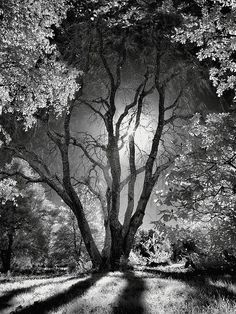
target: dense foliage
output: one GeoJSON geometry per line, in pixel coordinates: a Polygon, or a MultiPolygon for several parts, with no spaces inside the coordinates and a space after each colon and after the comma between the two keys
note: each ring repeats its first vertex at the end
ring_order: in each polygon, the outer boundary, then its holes
{"type": "Polygon", "coordinates": [[[31,185],[27,186],[13,179],[11,182],[3,182],[4,184],[9,183],[1,190],[0,211],[0,244],[1,260],[2,270],[5,272],[11,269],[13,263],[15,268],[22,267],[20,260],[30,260],[31,265],[36,262],[40,263],[44,263],[48,256],[49,242],[48,242],[50,230],[49,216],[52,205],[45,200],[45,196],[43,188],[39,185],[31,185]]]}
{"type": "Polygon", "coordinates": [[[210,77],[217,90],[218,97],[222,95],[224,91],[229,90],[235,92],[236,82],[236,65],[235,61],[236,45],[236,5],[234,0],[224,1],[220,0],[210,1],[206,0],[202,1],[193,1],[185,5],[183,0],[178,9],[182,12],[183,22],[181,27],[177,28],[174,37],[175,39],[183,44],[189,43],[194,43],[197,47],[197,56],[200,61],[204,60],[208,64],[210,77]]]}
{"type": "Polygon", "coordinates": [[[57,113],[61,113],[67,106],[67,99],[73,97],[75,91],[78,87],[75,79],[78,74],[77,70],[67,67],[60,59],[60,55],[52,41],[54,34],[52,26],[57,27],[65,16],[67,7],[64,1],[55,1],[39,0],[35,1],[23,0],[5,0],[1,2],[0,12],[1,16],[0,24],[1,28],[0,42],[1,68],[0,79],[0,91],[1,95],[0,112],[8,112],[15,113],[18,119],[23,118],[26,125],[29,128],[35,121],[34,115],[38,108],[53,108],[57,113]]]}
{"type": "MultiPolygon", "coordinates": [[[[165,204],[169,206],[173,206],[180,218],[181,215],[201,219],[208,216],[211,218],[216,217],[224,219],[229,219],[234,217],[235,213],[235,159],[236,155],[235,148],[235,120],[234,115],[224,114],[208,114],[205,119],[198,114],[192,119],[190,125],[185,128],[188,133],[188,139],[170,174],[166,178],[166,188],[162,191],[157,192],[157,196],[164,199],[165,204]]],[[[172,214],[175,215],[174,209],[172,214]]]]}
{"type": "MultiPolygon", "coordinates": [[[[202,247],[206,251],[207,257],[211,256],[212,264],[215,260],[222,259],[223,250],[229,250],[231,254],[235,254],[236,219],[235,204],[235,159],[236,155],[235,150],[235,117],[231,114],[209,114],[204,118],[199,115],[195,116],[187,127],[188,139],[180,156],[176,159],[174,167],[166,177],[166,185],[164,189],[157,191],[156,205],[159,207],[162,218],[166,221],[174,219],[178,222],[181,218],[186,220],[186,226],[190,226],[192,220],[192,226],[198,226],[206,242],[202,247]]],[[[196,234],[195,239],[200,238],[196,234]]]]}

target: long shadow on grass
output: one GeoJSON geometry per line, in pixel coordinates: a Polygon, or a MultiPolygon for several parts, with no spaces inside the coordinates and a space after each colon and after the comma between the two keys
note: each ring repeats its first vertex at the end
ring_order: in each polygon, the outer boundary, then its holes
{"type": "Polygon", "coordinates": [[[58,285],[60,284],[74,279],[78,277],[71,277],[58,281],[52,281],[44,282],[39,284],[31,285],[28,287],[18,288],[7,291],[4,295],[0,297],[0,310],[2,310],[6,308],[11,306],[11,305],[7,303],[13,298],[21,294],[28,293],[32,291],[36,288],[43,286],[46,286],[52,284],[58,285]]]}
{"type": "Polygon", "coordinates": [[[42,314],[47,313],[51,310],[54,310],[59,307],[68,303],[75,298],[77,298],[84,294],[88,289],[92,286],[101,278],[106,274],[104,273],[98,273],[100,274],[95,274],[88,278],[80,281],[78,283],[74,284],[69,288],[44,300],[40,301],[37,301],[33,304],[22,309],[18,309],[14,312],[11,313],[32,314],[42,314]]]}
{"type": "Polygon", "coordinates": [[[145,272],[150,272],[150,273],[158,275],[158,277],[165,279],[172,279],[180,281],[185,283],[193,289],[189,294],[190,298],[195,300],[197,305],[201,306],[205,306],[209,305],[212,301],[217,300],[221,298],[228,300],[231,302],[236,302],[236,285],[235,288],[235,292],[228,289],[224,285],[230,284],[235,285],[236,283],[235,276],[225,277],[221,274],[214,272],[200,272],[196,271],[190,272],[171,272],[159,270],[155,270],[145,269],[145,272]],[[219,280],[224,282],[221,286],[214,285],[214,282],[219,280]],[[207,296],[204,298],[199,298],[199,296],[207,296]]]}
{"type": "Polygon", "coordinates": [[[126,272],[125,274],[124,272],[124,277],[127,281],[127,285],[122,294],[119,298],[118,303],[113,309],[113,314],[118,314],[131,313],[140,314],[144,313],[144,308],[142,300],[142,297],[143,293],[146,289],[145,283],[143,279],[139,277],[135,276],[136,275],[132,272],[126,272]]]}

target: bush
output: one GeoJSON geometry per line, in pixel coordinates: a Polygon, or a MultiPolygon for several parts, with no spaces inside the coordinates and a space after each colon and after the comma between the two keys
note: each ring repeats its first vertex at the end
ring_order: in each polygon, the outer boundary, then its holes
{"type": "Polygon", "coordinates": [[[157,230],[150,229],[149,231],[141,230],[139,231],[136,237],[134,246],[133,250],[138,259],[138,263],[142,265],[147,265],[152,263],[156,263],[156,264],[165,262],[169,262],[172,253],[171,244],[168,238],[161,233],[157,230]]]}
{"type": "Polygon", "coordinates": [[[224,229],[220,228],[223,225],[218,225],[213,221],[208,224],[201,222],[190,223],[186,221],[184,223],[176,228],[172,228],[170,235],[173,250],[172,259],[173,261],[177,261],[183,259],[191,260],[197,269],[223,269],[235,266],[236,262],[236,258],[233,257],[236,255],[236,249],[235,244],[225,235],[224,229]],[[228,258],[225,257],[224,251],[228,252],[228,258]]]}

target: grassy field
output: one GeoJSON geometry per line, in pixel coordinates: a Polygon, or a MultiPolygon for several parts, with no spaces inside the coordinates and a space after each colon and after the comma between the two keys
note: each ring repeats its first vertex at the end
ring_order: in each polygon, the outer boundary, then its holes
{"type": "Polygon", "coordinates": [[[112,313],[116,314],[121,313],[150,313],[161,314],[206,313],[231,314],[236,313],[236,274],[215,275],[210,275],[185,272],[180,270],[165,268],[157,270],[146,269],[142,271],[116,272],[112,272],[100,274],[94,274],[83,276],[66,276],[42,279],[23,279],[25,278],[0,279],[0,313],[27,313],[32,314],[41,313],[112,313]]]}

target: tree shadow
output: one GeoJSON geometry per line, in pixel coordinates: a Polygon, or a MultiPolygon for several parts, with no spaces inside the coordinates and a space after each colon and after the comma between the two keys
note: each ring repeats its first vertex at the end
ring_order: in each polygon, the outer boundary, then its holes
{"type": "Polygon", "coordinates": [[[193,289],[190,290],[188,295],[190,299],[194,299],[197,306],[207,306],[215,300],[222,298],[231,302],[236,302],[236,286],[235,287],[235,292],[234,289],[228,289],[226,285],[236,285],[236,278],[235,275],[229,276],[225,276],[215,271],[209,272],[205,271],[181,272],[159,270],[155,270],[145,269],[145,273],[146,272],[158,275],[158,277],[165,279],[172,279],[183,282],[193,289]],[[221,281],[221,285],[213,284],[218,281],[221,281]]]}
{"type": "Polygon", "coordinates": [[[92,286],[100,279],[106,274],[104,273],[97,273],[99,274],[94,274],[90,277],[84,280],[72,285],[71,287],[64,291],[49,297],[46,299],[41,301],[37,301],[35,302],[31,305],[21,309],[22,308],[16,308],[18,309],[14,312],[11,313],[32,314],[41,314],[48,313],[48,312],[68,303],[74,299],[79,297],[82,295],[92,286]]]}
{"type": "Polygon", "coordinates": [[[59,281],[53,282],[55,281],[50,281],[38,284],[32,285],[31,285],[28,287],[18,288],[10,290],[4,294],[0,298],[0,310],[2,310],[6,308],[11,306],[11,305],[7,303],[13,298],[21,294],[28,293],[35,289],[36,288],[43,286],[46,286],[52,284],[56,284],[54,285],[60,284],[77,278],[79,278],[74,276],[74,277],[67,278],[59,281]]]}
{"type": "Polygon", "coordinates": [[[146,287],[145,283],[143,279],[137,276],[132,272],[131,271],[129,272],[125,272],[123,278],[127,280],[127,284],[122,294],[119,298],[117,305],[113,308],[113,314],[118,314],[131,313],[140,314],[144,313],[144,308],[142,298],[143,294],[146,289],[146,287]]]}

